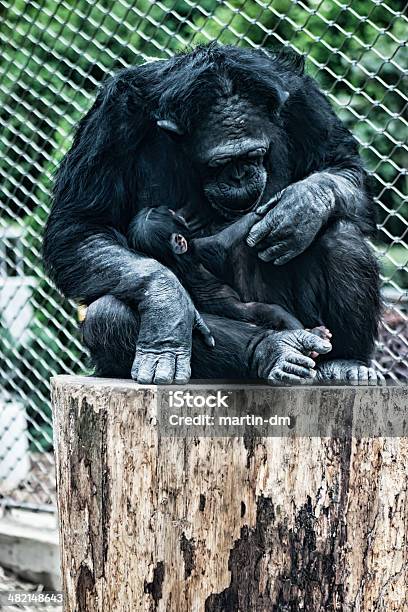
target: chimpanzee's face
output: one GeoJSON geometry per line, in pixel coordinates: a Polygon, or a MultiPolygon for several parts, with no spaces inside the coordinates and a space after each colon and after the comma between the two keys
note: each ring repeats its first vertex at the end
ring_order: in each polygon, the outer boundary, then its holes
{"type": "Polygon", "coordinates": [[[264,163],[269,148],[270,140],[268,133],[272,126],[266,112],[259,108],[255,108],[247,101],[236,96],[221,99],[212,109],[206,119],[194,132],[192,136],[193,147],[191,153],[191,157],[198,170],[206,198],[215,209],[228,218],[236,217],[252,209],[259,203],[266,185],[267,175],[264,163]]]}

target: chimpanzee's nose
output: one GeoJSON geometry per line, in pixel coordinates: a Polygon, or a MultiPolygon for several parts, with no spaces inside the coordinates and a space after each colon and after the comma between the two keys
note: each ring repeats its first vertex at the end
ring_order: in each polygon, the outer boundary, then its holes
{"type": "Polygon", "coordinates": [[[240,183],[245,176],[246,174],[246,167],[242,164],[236,164],[233,169],[231,175],[232,180],[237,183],[240,183]]]}

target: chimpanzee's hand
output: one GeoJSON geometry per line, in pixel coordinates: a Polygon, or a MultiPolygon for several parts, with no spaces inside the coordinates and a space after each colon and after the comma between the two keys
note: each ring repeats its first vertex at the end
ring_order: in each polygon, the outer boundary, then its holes
{"type": "Polygon", "coordinates": [[[256,245],[259,250],[258,256],[265,262],[273,261],[277,265],[283,265],[304,251],[312,242],[324,223],[328,220],[331,211],[334,207],[335,201],[333,190],[324,175],[317,174],[289,186],[274,196],[269,202],[258,209],[257,213],[263,214],[266,212],[265,216],[252,227],[247,239],[247,244],[252,247],[256,245]]]}
{"type": "Polygon", "coordinates": [[[208,328],[194,306],[189,296],[174,274],[170,270],[163,268],[148,280],[143,298],[139,304],[140,326],[136,354],[131,373],[132,378],[142,384],[169,384],[173,382],[177,384],[186,384],[191,376],[191,365],[192,331],[195,327],[203,336],[205,342],[210,346],[214,346],[214,341],[208,328]]]}
{"type": "Polygon", "coordinates": [[[310,353],[324,354],[329,352],[332,347],[328,339],[322,338],[305,330],[292,330],[279,332],[267,331],[255,347],[252,363],[252,371],[255,376],[272,384],[281,383],[300,383],[309,381],[316,376],[315,361],[309,357],[310,353]]]}

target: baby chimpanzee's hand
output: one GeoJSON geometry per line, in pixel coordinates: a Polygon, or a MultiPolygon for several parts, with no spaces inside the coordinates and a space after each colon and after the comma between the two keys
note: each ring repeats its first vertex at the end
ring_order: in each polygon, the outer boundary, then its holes
{"type": "MultiPolygon", "coordinates": [[[[330,338],[331,340],[332,336],[331,332],[324,326],[319,326],[311,329],[307,329],[306,331],[310,331],[310,333],[314,334],[320,337],[320,338],[327,339],[330,343],[330,338]]],[[[313,359],[317,358],[319,354],[318,352],[314,351],[312,351],[309,356],[313,359]]]]}

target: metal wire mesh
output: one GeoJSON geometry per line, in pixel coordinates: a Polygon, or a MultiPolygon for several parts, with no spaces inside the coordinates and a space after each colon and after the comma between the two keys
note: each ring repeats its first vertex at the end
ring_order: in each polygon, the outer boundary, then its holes
{"type": "Polygon", "coordinates": [[[0,291],[0,375],[3,383],[0,395],[0,494],[18,503],[53,504],[52,436],[48,381],[56,373],[85,372],[85,358],[78,337],[74,305],[62,298],[45,277],[40,264],[41,232],[49,207],[49,189],[54,169],[71,142],[74,125],[92,103],[95,90],[105,75],[120,68],[159,57],[168,57],[181,47],[211,40],[255,47],[285,44],[307,54],[309,72],[316,76],[345,123],[354,131],[373,179],[379,218],[379,238],[373,245],[382,261],[384,292],[388,303],[376,360],[391,378],[406,378],[408,369],[407,278],[408,249],[407,244],[408,213],[405,200],[408,124],[406,115],[407,99],[403,81],[408,63],[406,44],[407,22],[403,4],[396,0],[363,0],[357,4],[347,0],[229,0],[162,0],[151,2],[147,0],[0,0],[2,57],[0,78],[1,112],[0,291]]]}

